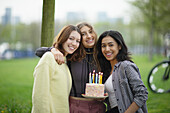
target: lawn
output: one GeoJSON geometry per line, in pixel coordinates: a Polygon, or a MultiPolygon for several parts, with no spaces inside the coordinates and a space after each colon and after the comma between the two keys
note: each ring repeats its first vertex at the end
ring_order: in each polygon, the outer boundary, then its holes
{"type": "MultiPolygon", "coordinates": [[[[33,81],[33,74],[34,68],[38,62],[39,58],[35,58],[33,59],[23,59],[5,60],[1,60],[0,63],[0,112],[11,113],[30,113],[31,111],[31,100],[33,81]]],[[[149,93],[149,97],[147,103],[149,113],[169,113],[170,109],[170,94],[156,94],[152,93],[148,88],[149,93]]],[[[151,68],[152,67],[158,62],[164,59],[165,58],[156,56],[154,57],[152,62],[149,62],[147,57],[145,56],[134,56],[133,59],[139,68],[142,76],[142,79],[147,87],[147,76],[151,68]]],[[[166,84],[169,85],[170,85],[170,84],[166,84]]]]}
{"type": "MultiPolygon", "coordinates": [[[[147,77],[150,71],[150,70],[154,65],[163,60],[165,60],[165,58],[164,57],[156,56],[153,57],[153,61],[151,62],[149,62],[147,57],[145,56],[135,56],[134,58],[134,62],[136,63],[139,68],[141,73],[142,79],[144,83],[147,87],[149,92],[149,96],[147,102],[148,112],[151,113],[169,113],[170,111],[170,93],[162,94],[156,94],[152,92],[151,91],[148,86],[147,83],[147,77]]],[[[166,84],[169,86],[170,86],[170,84],[166,84]]]]}
{"type": "Polygon", "coordinates": [[[39,59],[37,58],[33,58],[35,59],[24,59],[6,60],[0,61],[0,111],[5,111],[5,113],[15,113],[13,112],[20,113],[30,113],[31,107],[31,100],[33,81],[33,74],[34,68],[38,62],[39,59]]]}

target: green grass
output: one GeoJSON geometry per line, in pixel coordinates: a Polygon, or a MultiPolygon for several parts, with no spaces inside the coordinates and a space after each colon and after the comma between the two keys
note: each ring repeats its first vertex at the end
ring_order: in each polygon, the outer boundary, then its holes
{"type": "MultiPolygon", "coordinates": [[[[0,61],[0,112],[11,113],[30,113],[31,111],[32,85],[33,87],[33,74],[34,68],[37,64],[39,59],[37,58],[33,58],[35,59],[24,59],[4,60],[0,61]]],[[[152,93],[148,88],[149,94],[149,96],[147,101],[147,105],[149,113],[169,113],[170,109],[170,94],[156,94],[152,93]]],[[[141,73],[142,79],[147,87],[147,77],[150,70],[155,64],[163,60],[164,58],[160,56],[156,56],[154,57],[152,62],[148,62],[148,57],[144,56],[134,56],[133,59],[139,68],[141,73]]]]}
{"type": "MultiPolygon", "coordinates": [[[[137,65],[139,67],[142,78],[143,81],[145,85],[148,89],[149,93],[147,103],[148,112],[151,113],[169,113],[170,109],[170,93],[162,94],[156,94],[152,92],[151,91],[148,86],[147,83],[147,78],[150,71],[152,67],[163,60],[165,60],[165,58],[160,56],[155,56],[153,57],[153,61],[151,62],[148,61],[148,57],[144,56],[135,56],[134,59],[134,61],[137,65]]],[[[167,86],[170,86],[170,84],[167,84],[167,86]]]]}
{"type": "Polygon", "coordinates": [[[170,79],[166,80],[163,79],[163,76],[159,76],[162,75],[164,72],[165,74],[166,68],[167,70],[168,62],[166,67],[165,64],[163,65],[164,64],[157,66],[158,67],[154,69],[156,70],[157,68],[158,71],[155,71],[152,75],[151,73],[151,77],[153,77],[153,79],[151,85],[157,86],[156,87],[155,91],[156,90],[157,91],[161,89],[165,90],[165,91],[169,90],[169,88],[170,86],[166,84],[170,84],[170,79]]]}
{"type": "Polygon", "coordinates": [[[33,74],[34,68],[36,65],[39,59],[16,59],[14,60],[6,60],[0,61],[0,111],[4,111],[7,113],[15,113],[13,112],[20,113],[30,113],[31,107],[31,100],[33,81],[33,74]]]}

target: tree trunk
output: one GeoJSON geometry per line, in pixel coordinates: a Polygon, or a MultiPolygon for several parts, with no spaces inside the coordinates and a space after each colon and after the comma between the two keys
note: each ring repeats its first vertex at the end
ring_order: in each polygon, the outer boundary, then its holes
{"type": "Polygon", "coordinates": [[[149,46],[149,61],[152,61],[153,53],[153,39],[154,29],[153,24],[152,22],[150,35],[149,46]]]}
{"type": "Polygon", "coordinates": [[[151,0],[151,27],[150,36],[149,49],[149,61],[152,61],[153,57],[153,40],[155,29],[155,11],[154,4],[154,0],[151,0]]]}
{"type": "Polygon", "coordinates": [[[41,47],[44,46],[48,47],[52,45],[53,40],[54,36],[54,20],[55,4],[55,0],[43,0],[43,9],[42,22],[41,37],[41,47]]]}

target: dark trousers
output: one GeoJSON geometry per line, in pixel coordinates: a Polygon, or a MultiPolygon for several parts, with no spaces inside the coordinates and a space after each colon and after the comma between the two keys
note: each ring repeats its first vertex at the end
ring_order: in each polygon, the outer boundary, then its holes
{"type": "Polygon", "coordinates": [[[118,107],[115,107],[111,109],[106,112],[107,113],[119,113],[118,107]]]}

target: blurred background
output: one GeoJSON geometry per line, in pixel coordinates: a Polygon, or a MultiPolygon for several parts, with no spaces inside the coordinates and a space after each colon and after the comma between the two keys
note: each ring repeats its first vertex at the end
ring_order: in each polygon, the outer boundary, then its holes
{"type": "MultiPolygon", "coordinates": [[[[169,45],[170,39],[170,20],[170,4],[168,0],[162,0],[161,2],[158,0],[143,0],[145,1],[137,0],[100,0],[101,1],[95,0],[71,0],[73,1],[65,0],[55,0],[55,36],[64,25],[71,24],[76,24],[80,22],[87,22],[93,25],[98,35],[99,36],[103,31],[111,29],[117,30],[123,34],[125,40],[128,45],[131,52],[135,54],[148,54],[151,61],[152,59],[152,54],[162,54],[167,55],[167,49],[169,45]]],[[[0,59],[7,59],[25,57],[33,57],[36,48],[40,47],[41,35],[42,12],[43,0],[0,0],[0,59]]]]}
{"type": "MultiPolygon", "coordinates": [[[[82,22],[87,22],[93,25],[98,37],[103,31],[111,29],[121,32],[130,51],[133,55],[134,61],[138,65],[141,72],[142,78],[147,87],[147,77],[150,70],[156,63],[168,58],[170,55],[170,0],[98,0],[55,0],[55,16],[54,35],[55,37],[62,27],[68,24],[76,24],[82,22]]],[[[0,0],[0,112],[19,113],[28,113],[31,109],[31,100],[33,80],[33,75],[34,67],[37,65],[39,58],[34,55],[35,50],[41,46],[41,33],[43,0],[0,0]]],[[[149,113],[168,113],[170,110],[169,102],[170,94],[165,94],[159,95],[149,92],[149,98],[147,102],[149,113]]]]}

